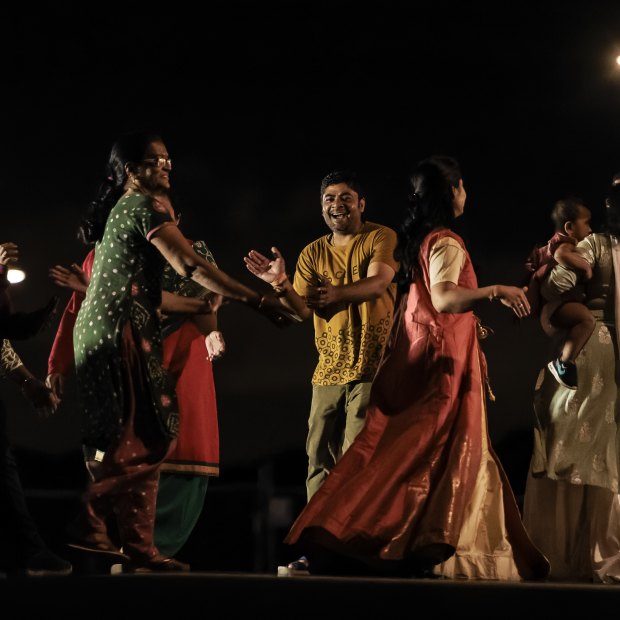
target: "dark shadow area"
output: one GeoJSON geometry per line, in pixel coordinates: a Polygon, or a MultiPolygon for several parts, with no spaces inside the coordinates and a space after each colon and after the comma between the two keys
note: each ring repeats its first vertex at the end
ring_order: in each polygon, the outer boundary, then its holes
{"type": "Polygon", "coordinates": [[[184,575],[124,575],[101,577],[79,577],[0,580],[0,598],[10,618],[18,620],[45,617],[60,617],[66,620],[87,617],[92,620],[134,620],[138,618],[175,618],[182,614],[202,615],[215,618],[298,619],[340,620],[344,617],[368,620],[400,618],[409,616],[435,620],[457,617],[489,619],[547,619],[551,613],[559,617],[615,619],[620,601],[620,590],[615,586],[576,584],[473,582],[454,580],[403,579],[399,578],[321,577],[278,578],[271,575],[216,573],[192,573],[184,575]]]}
{"type": "Polygon", "coordinates": [[[533,430],[524,428],[513,430],[505,436],[493,447],[504,469],[509,480],[520,510],[522,513],[523,507],[523,502],[532,448],[533,434],[533,430]]]}
{"type": "MultiPolygon", "coordinates": [[[[204,507],[198,524],[184,547],[178,554],[179,559],[189,562],[194,571],[231,571],[275,573],[278,564],[286,564],[292,560],[293,550],[282,542],[292,522],[305,504],[306,453],[293,451],[278,455],[268,460],[252,463],[243,468],[228,468],[221,478],[210,478],[204,507]]],[[[65,529],[78,512],[81,491],[86,483],[86,475],[81,452],[56,457],[19,449],[16,456],[29,507],[44,539],[61,555],[67,556],[65,529]]]]}

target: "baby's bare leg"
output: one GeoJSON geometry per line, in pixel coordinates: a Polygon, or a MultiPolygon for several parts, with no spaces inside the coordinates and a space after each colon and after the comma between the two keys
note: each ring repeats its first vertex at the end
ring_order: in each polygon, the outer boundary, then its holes
{"type": "Polygon", "coordinates": [[[568,334],[562,350],[561,361],[567,361],[574,362],[577,356],[590,337],[594,329],[596,322],[595,318],[587,307],[581,303],[577,302],[566,302],[555,311],[551,318],[551,323],[556,327],[567,330],[568,334]]]}

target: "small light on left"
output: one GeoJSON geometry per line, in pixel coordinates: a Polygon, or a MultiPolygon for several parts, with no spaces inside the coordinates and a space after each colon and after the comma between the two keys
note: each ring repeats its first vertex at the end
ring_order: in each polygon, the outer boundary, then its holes
{"type": "Polygon", "coordinates": [[[7,279],[9,283],[14,284],[22,282],[26,278],[26,274],[24,270],[18,267],[10,267],[7,272],[7,279]]]}

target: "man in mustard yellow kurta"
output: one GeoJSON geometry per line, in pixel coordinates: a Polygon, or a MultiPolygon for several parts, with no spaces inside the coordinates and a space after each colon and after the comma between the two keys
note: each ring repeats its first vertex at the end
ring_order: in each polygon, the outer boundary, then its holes
{"type": "Polygon", "coordinates": [[[390,228],[362,220],[365,204],[364,194],[354,173],[337,171],[326,175],[321,184],[322,217],[332,232],[305,246],[298,259],[293,285],[287,278],[284,260],[276,248],[272,248],[276,260],[270,260],[254,250],[244,259],[250,271],[273,286],[280,295],[281,302],[304,319],[313,317],[316,347],[320,357],[312,378],[313,391],[306,448],[308,456],[307,496],[309,500],[362,428],[372,380],[376,372],[392,323],[396,288],[392,282],[398,266],[393,257],[397,239],[396,233],[390,228]]]}

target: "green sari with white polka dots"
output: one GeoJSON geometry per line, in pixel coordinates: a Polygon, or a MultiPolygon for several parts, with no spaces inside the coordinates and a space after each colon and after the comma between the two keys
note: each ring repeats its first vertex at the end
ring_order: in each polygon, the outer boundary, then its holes
{"type": "Polygon", "coordinates": [[[161,303],[162,273],[167,263],[159,252],[148,240],[154,230],[162,226],[175,225],[169,213],[154,207],[150,198],[142,194],[124,195],[110,212],[103,237],[96,247],[91,281],[77,317],[74,332],[74,349],[77,379],[84,420],[83,443],[105,451],[118,436],[123,425],[124,403],[131,395],[125,393],[121,338],[125,326],[129,323],[136,348],[142,359],[142,366],[146,371],[146,383],[149,387],[154,423],[168,437],[176,436],[178,429],[178,411],[173,382],[162,366],[162,343],[160,321],[156,311],[161,303]]]}

